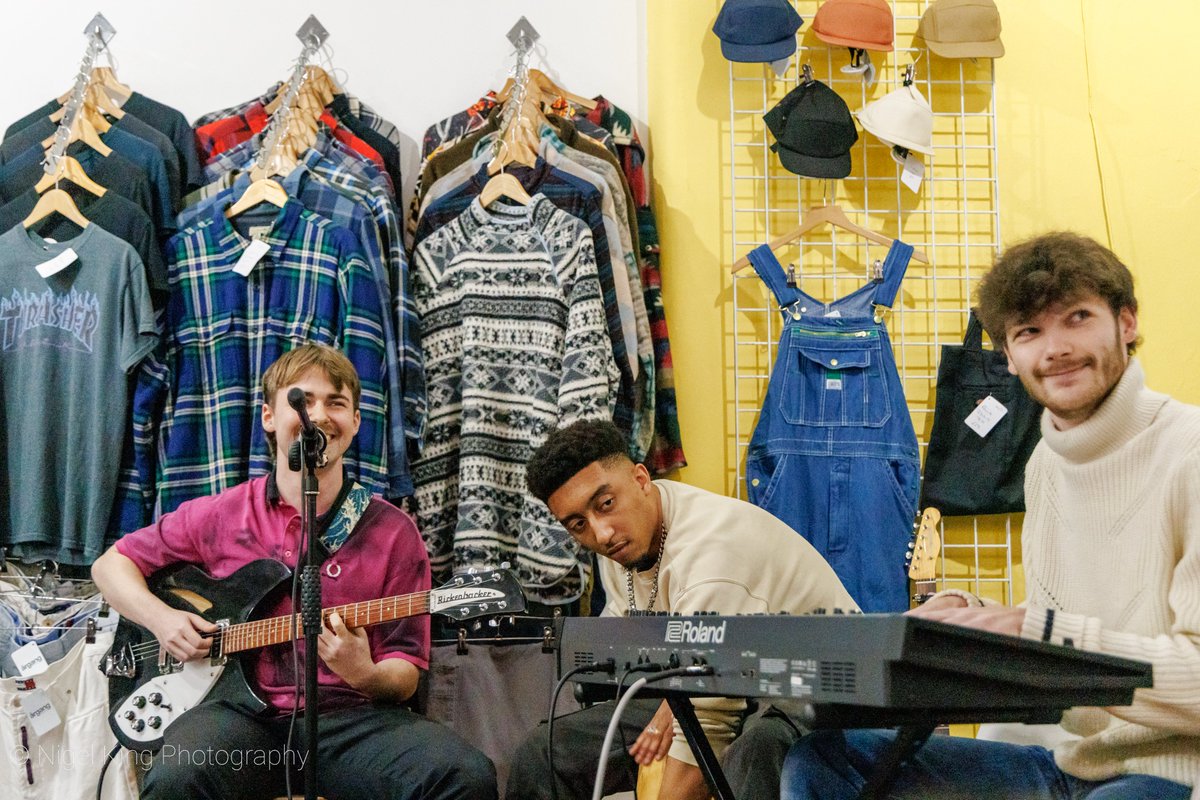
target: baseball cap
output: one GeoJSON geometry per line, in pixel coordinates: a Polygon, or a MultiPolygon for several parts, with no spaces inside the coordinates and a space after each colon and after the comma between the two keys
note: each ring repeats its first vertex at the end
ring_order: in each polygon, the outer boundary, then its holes
{"type": "Polygon", "coordinates": [[[763,117],[777,141],[771,148],[778,154],[783,167],[796,174],[814,178],[845,178],[851,171],[850,149],[858,139],[858,133],[849,110],[844,100],[826,84],[813,80],[794,89],[763,117]]]}
{"type": "Polygon", "coordinates": [[[890,5],[884,0],[827,0],[818,10],[812,22],[812,29],[819,39],[827,43],[866,50],[893,51],[894,21],[890,5]]]}
{"type": "Polygon", "coordinates": [[[933,155],[932,142],[933,114],[928,101],[913,85],[903,86],[865,106],[855,114],[863,127],[888,145],[897,145],[929,155],[933,155]]]}
{"type": "Polygon", "coordinates": [[[1001,24],[999,12],[993,0],[935,0],[923,14],[918,27],[918,35],[922,37],[930,50],[940,56],[951,58],[997,58],[1004,55],[1004,47],[1000,38],[1001,24]]]}
{"type": "Polygon", "coordinates": [[[722,55],[732,62],[772,62],[788,57],[796,51],[797,44],[795,34],[803,22],[788,0],[726,0],[719,13],[712,30],[720,38],[722,55]]]}

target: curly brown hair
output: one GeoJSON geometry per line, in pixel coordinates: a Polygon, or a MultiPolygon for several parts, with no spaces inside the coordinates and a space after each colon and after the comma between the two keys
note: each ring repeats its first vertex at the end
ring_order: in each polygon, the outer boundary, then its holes
{"type": "MultiPolygon", "coordinates": [[[[977,315],[995,345],[1001,348],[1005,346],[1008,326],[1034,317],[1053,305],[1070,303],[1090,294],[1103,298],[1116,316],[1124,307],[1136,312],[1137,305],[1131,272],[1112,251],[1088,237],[1063,230],[1040,235],[1011,246],[999,257],[979,285],[977,315]]],[[[1126,347],[1131,355],[1142,341],[1140,336],[1126,347]]]]}

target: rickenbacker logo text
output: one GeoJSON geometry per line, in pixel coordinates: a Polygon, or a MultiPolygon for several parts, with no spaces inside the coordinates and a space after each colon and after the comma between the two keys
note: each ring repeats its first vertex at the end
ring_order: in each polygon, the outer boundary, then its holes
{"type": "Polygon", "coordinates": [[[480,601],[500,599],[504,598],[504,592],[492,589],[460,589],[458,590],[442,590],[433,592],[433,599],[438,607],[447,607],[480,601]]]}
{"type": "Polygon", "coordinates": [[[719,644],[723,643],[726,630],[727,621],[723,621],[720,625],[713,624],[709,625],[689,620],[668,621],[667,625],[665,641],[669,643],[708,643],[719,644]]]}

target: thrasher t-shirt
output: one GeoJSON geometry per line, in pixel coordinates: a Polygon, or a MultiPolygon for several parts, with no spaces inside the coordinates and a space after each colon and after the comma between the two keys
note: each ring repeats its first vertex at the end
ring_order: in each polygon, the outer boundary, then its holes
{"type": "Polygon", "coordinates": [[[105,549],[105,534],[113,504],[123,442],[129,419],[129,374],[159,341],[142,261],[130,245],[92,223],[73,239],[50,243],[19,225],[0,235],[0,441],[0,545],[24,560],[53,559],[66,564],[88,565],[105,549]],[[36,268],[71,250],[77,258],[54,274],[43,277],[36,268]]]}

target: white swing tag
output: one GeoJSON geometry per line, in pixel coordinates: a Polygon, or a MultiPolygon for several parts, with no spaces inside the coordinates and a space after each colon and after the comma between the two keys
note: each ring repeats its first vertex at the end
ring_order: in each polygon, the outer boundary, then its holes
{"type": "Polygon", "coordinates": [[[10,653],[19,676],[23,678],[29,678],[45,672],[49,665],[36,642],[30,642],[10,653]]]}
{"type": "Polygon", "coordinates": [[[38,688],[23,694],[19,698],[22,710],[25,712],[36,735],[43,736],[61,724],[61,719],[46,693],[43,689],[38,688]]]}
{"type": "Polygon", "coordinates": [[[905,157],[903,170],[901,176],[901,182],[913,192],[918,194],[925,172],[925,164],[910,151],[905,157]]]}
{"type": "Polygon", "coordinates": [[[782,78],[787,72],[791,62],[792,57],[790,55],[786,57],[770,63],[770,66],[777,78],[782,78]]]}
{"type": "Polygon", "coordinates": [[[75,251],[71,248],[67,248],[56,256],[45,262],[36,266],[37,273],[43,278],[47,278],[61,271],[76,261],[78,257],[75,251]]]}
{"type": "Polygon", "coordinates": [[[982,438],[987,436],[995,426],[1007,413],[1007,408],[992,396],[988,395],[963,422],[982,438]]]}
{"type": "Polygon", "coordinates": [[[250,242],[234,267],[233,271],[240,276],[247,277],[261,259],[270,249],[270,245],[263,241],[256,239],[250,242]]]}

